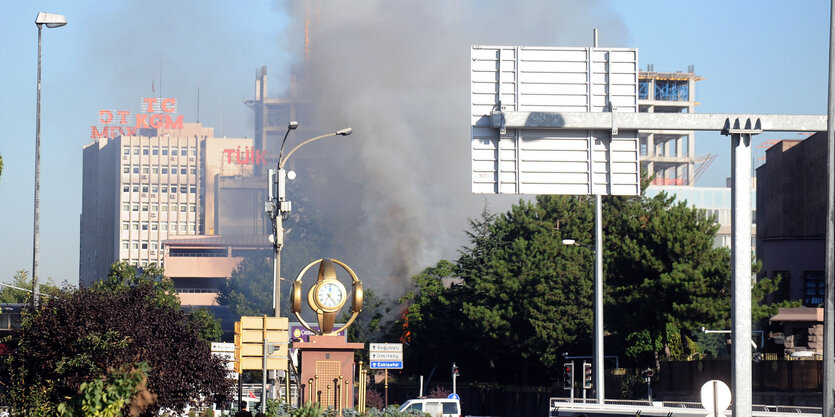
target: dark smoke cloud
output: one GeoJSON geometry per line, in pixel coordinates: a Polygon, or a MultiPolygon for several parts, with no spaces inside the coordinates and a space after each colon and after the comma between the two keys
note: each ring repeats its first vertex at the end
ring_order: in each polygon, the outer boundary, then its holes
{"type": "Polygon", "coordinates": [[[386,285],[377,292],[399,296],[409,287],[409,277],[442,258],[455,258],[457,249],[466,242],[467,217],[476,218],[487,200],[492,211],[505,210],[515,197],[473,196],[470,191],[469,90],[469,49],[472,44],[493,45],[590,46],[593,27],[601,28],[600,46],[625,46],[609,39],[619,39],[626,31],[602,1],[444,1],[440,0],[406,1],[378,0],[348,1],[295,0],[280,3],[294,18],[287,32],[302,67],[303,94],[315,103],[315,114],[299,116],[301,123],[314,124],[326,132],[351,125],[356,133],[340,141],[321,141],[306,151],[327,155],[327,162],[316,167],[320,186],[313,191],[327,215],[340,225],[335,240],[343,243],[337,251],[350,264],[357,264],[374,285],[386,285]],[[304,59],[304,27],[310,31],[309,55],[304,59]]]}

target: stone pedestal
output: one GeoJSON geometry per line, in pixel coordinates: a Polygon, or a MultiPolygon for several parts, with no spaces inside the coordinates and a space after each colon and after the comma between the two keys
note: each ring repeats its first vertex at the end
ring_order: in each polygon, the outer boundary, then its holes
{"type": "Polygon", "coordinates": [[[335,409],[354,408],[353,388],[354,384],[354,351],[364,349],[364,343],[348,343],[344,337],[311,335],[308,342],[295,342],[292,347],[300,350],[301,381],[302,385],[302,404],[312,401],[321,404],[323,408],[331,407],[335,409]]]}

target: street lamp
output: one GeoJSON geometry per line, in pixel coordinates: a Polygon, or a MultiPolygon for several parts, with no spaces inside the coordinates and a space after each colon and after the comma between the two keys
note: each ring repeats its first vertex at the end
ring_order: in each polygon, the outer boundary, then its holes
{"type": "Polygon", "coordinates": [[[34,205],[33,256],[32,281],[33,281],[32,307],[35,308],[37,304],[39,291],[38,276],[39,246],[39,215],[40,167],[40,119],[41,97],[41,60],[42,28],[45,24],[48,28],[54,28],[63,26],[67,24],[67,20],[63,15],[40,12],[36,17],[35,22],[38,28],[38,55],[37,78],[36,132],[35,157],[35,182],[34,205]]]}
{"type": "Polygon", "coordinates": [[[596,385],[595,389],[596,397],[598,404],[605,404],[604,368],[603,361],[604,356],[603,341],[603,300],[602,293],[603,283],[602,260],[602,245],[601,202],[598,194],[596,201],[595,227],[596,231],[595,247],[586,246],[578,244],[574,239],[563,239],[561,244],[581,246],[593,250],[595,254],[594,283],[594,300],[593,304],[594,312],[594,343],[592,368],[596,385]]]}
{"type": "Polygon", "coordinates": [[[290,150],[286,156],[282,154],[289,131],[297,129],[299,123],[292,121],[289,125],[281,146],[276,170],[271,169],[268,176],[269,198],[266,204],[265,208],[273,223],[273,233],[270,239],[274,247],[274,292],[273,296],[274,308],[274,317],[280,317],[280,256],[284,241],[283,234],[284,230],[282,222],[285,216],[291,212],[291,202],[287,200],[285,191],[286,179],[295,179],[295,173],[285,171],[284,166],[295,151],[308,143],[331,136],[346,136],[352,134],[352,128],[348,127],[334,132],[307,139],[290,150]]]}

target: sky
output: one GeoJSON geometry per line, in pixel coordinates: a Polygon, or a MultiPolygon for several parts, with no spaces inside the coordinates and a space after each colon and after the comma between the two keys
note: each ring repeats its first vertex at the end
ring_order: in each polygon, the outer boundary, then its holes
{"type": "MultiPolygon", "coordinates": [[[[637,47],[642,70],[650,63],[659,72],[686,71],[690,64],[704,80],[697,84],[698,113],[826,114],[830,4],[823,1],[708,1],[684,3],[653,1],[527,1],[457,0],[407,1],[361,0],[346,2],[315,0],[211,2],[193,0],[170,2],[160,0],[112,2],[86,0],[58,1],[9,2],[0,17],[0,53],[4,58],[0,99],[0,152],[4,163],[0,186],[0,282],[10,282],[16,271],[32,269],[37,30],[33,20],[39,11],[66,15],[68,26],[43,29],[42,63],[40,239],[40,279],[77,284],[82,171],[82,147],[90,143],[90,130],[102,109],[137,111],[141,97],[157,95],[176,98],[186,122],[198,121],[215,128],[216,136],[252,137],[253,113],[242,101],[253,98],[256,68],[268,66],[270,97],[285,95],[290,74],[304,62],[304,15],[313,23],[306,77],[334,128],[352,125],[357,155],[348,155],[363,186],[355,191],[361,236],[367,243],[361,252],[374,261],[399,255],[381,235],[406,223],[409,235],[418,236],[403,247],[419,254],[401,273],[412,274],[444,257],[451,258],[465,241],[466,217],[477,217],[486,201],[494,211],[505,210],[514,199],[469,195],[468,45],[590,46],[593,28],[600,29],[600,47],[637,47]],[[426,134],[443,139],[442,143],[421,137],[426,134]],[[384,134],[398,138],[382,142],[384,134]],[[403,155],[424,157],[405,160],[403,155]]],[[[723,186],[730,173],[730,144],[719,133],[696,133],[696,155],[718,155],[697,186],[723,186]]],[[[768,140],[801,138],[795,133],[757,135],[753,151],[756,165],[765,152],[759,145],[768,140]]]]}

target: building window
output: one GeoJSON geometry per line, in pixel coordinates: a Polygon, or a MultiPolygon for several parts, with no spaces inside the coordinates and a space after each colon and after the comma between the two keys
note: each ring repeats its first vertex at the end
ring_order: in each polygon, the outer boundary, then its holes
{"type": "Polygon", "coordinates": [[[168,224],[166,223],[161,223],[160,226],[160,230],[163,231],[167,231],[168,229],[168,224]]]}
{"type": "Polygon", "coordinates": [[[139,155],[139,147],[133,147],[132,150],[133,155],[139,155]]]}
{"type": "Polygon", "coordinates": [[[159,188],[158,187],[157,185],[153,185],[152,187],[151,185],[151,192],[153,193],[157,193],[159,188]]]}
{"type": "Polygon", "coordinates": [[[152,170],[152,174],[156,175],[159,174],[159,168],[157,167],[153,167],[152,170]]]}
{"type": "Polygon", "coordinates": [[[130,226],[129,222],[122,222],[122,230],[126,231],[129,230],[129,226],[130,226]]]}
{"type": "Polygon", "coordinates": [[[123,211],[130,211],[130,204],[123,204],[123,211]]]}
{"type": "Polygon", "coordinates": [[[135,222],[134,221],[131,225],[132,230],[137,231],[139,230],[139,223],[135,222]]]}
{"type": "Polygon", "coordinates": [[[142,187],[142,191],[143,193],[147,193],[149,189],[149,188],[147,185],[143,185],[142,187]]]}
{"type": "Polygon", "coordinates": [[[178,187],[173,185],[170,188],[170,192],[173,193],[177,193],[178,189],[178,187]]]}
{"type": "Polygon", "coordinates": [[[188,224],[188,231],[192,233],[196,232],[195,231],[195,223],[191,222],[189,223],[188,224]]]}
{"type": "Polygon", "coordinates": [[[168,174],[168,168],[166,167],[164,167],[160,170],[162,170],[162,174],[168,174]]]}
{"type": "Polygon", "coordinates": [[[142,173],[145,174],[149,174],[149,168],[147,167],[143,167],[142,169],[142,173]]]}
{"type": "Polygon", "coordinates": [[[180,170],[180,174],[185,175],[187,172],[187,168],[183,167],[181,167],[180,170]]]}
{"type": "Polygon", "coordinates": [[[817,307],[823,304],[824,291],[825,287],[824,275],[824,271],[804,271],[804,305],[808,307],[817,307]]]}
{"type": "Polygon", "coordinates": [[[195,186],[191,186],[189,190],[190,193],[196,193],[196,188],[195,186]]]}
{"type": "Polygon", "coordinates": [[[138,212],[139,210],[139,204],[133,204],[132,207],[132,211],[138,212]]]}
{"type": "Polygon", "coordinates": [[[152,155],[157,156],[159,153],[159,149],[157,148],[153,148],[152,151],[152,155]]]}
{"type": "Polygon", "coordinates": [[[136,241],[131,241],[131,248],[134,249],[138,249],[139,247],[138,242],[136,241]]]}
{"type": "Polygon", "coordinates": [[[155,204],[151,204],[150,207],[152,212],[157,212],[158,210],[158,204],[154,203],[155,204]]]}
{"type": "Polygon", "coordinates": [[[129,155],[130,153],[130,148],[127,146],[126,145],[123,149],[123,155],[129,155]]]}
{"type": "Polygon", "coordinates": [[[187,148],[180,148],[180,155],[183,156],[187,156],[187,148]]]}
{"type": "Polygon", "coordinates": [[[125,174],[129,174],[130,172],[130,167],[128,166],[124,166],[123,169],[123,173],[125,174]]]}
{"type": "Polygon", "coordinates": [[[142,222],[141,227],[141,228],[143,231],[147,231],[148,229],[148,223],[146,222],[142,222]]]}
{"type": "Polygon", "coordinates": [[[150,247],[153,251],[154,250],[158,249],[158,243],[156,242],[152,242],[150,243],[150,247]]]}
{"type": "Polygon", "coordinates": [[[134,184],[132,187],[132,191],[135,192],[139,192],[139,186],[138,184],[134,184]]]}
{"type": "Polygon", "coordinates": [[[163,156],[167,156],[169,153],[169,152],[168,148],[163,148],[162,147],[161,152],[163,156]]]}
{"type": "Polygon", "coordinates": [[[194,204],[189,204],[189,211],[192,212],[196,212],[196,205],[194,204]]]}
{"type": "Polygon", "coordinates": [[[180,204],[180,210],[178,211],[182,212],[186,212],[187,210],[187,205],[185,204],[180,204]]]}
{"type": "Polygon", "coordinates": [[[149,155],[149,149],[147,148],[142,148],[142,155],[149,155]]]}
{"type": "Polygon", "coordinates": [[[182,232],[186,232],[187,223],[179,223],[179,231],[182,232]]]}
{"type": "Polygon", "coordinates": [[[148,248],[148,242],[143,241],[141,244],[141,247],[143,250],[147,250],[148,248]]]}
{"type": "Polygon", "coordinates": [[[162,185],[161,188],[161,192],[163,193],[167,193],[168,191],[168,187],[166,185],[162,185]]]}
{"type": "Polygon", "coordinates": [[[191,156],[196,156],[196,148],[192,147],[190,147],[189,150],[191,156]]]}
{"type": "Polygon", "coordinates": [[[139,167],[134,167],[133,169],[133,173],[135,174],[139,174],[139,167]]]}
{"type": "Polygon", "coordinates": [[[158,229],[158,224],[156,223],[151,223],[150,226],[151,231],[157,231],[158,229]]]}
{"type": "Polygon", "coordinates": [[[129,241],[125,240],[123,240],[122,243],[122,249],[126,249],[125,250],[129,249],[129,241]]]}
{"type": "Polygon", "coordinates": [[[128,184],[124,184],[123,187],[123,192],[129,192],[130,190],[130,186],[128,184]]]}
{"type": "Polygon", "coordinates": [[[142,211],[144,212],[148,212],[149,210],[149,205],[147,204],[142,204],[142,211]]]}

